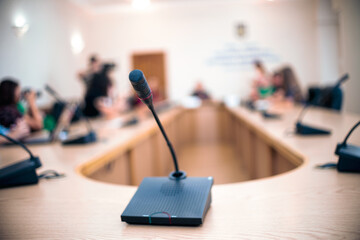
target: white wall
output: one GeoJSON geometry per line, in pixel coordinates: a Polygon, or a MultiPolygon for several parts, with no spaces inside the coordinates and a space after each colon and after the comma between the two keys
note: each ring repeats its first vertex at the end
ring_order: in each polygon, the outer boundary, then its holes
{"type": "Polygon", "coordinates": [[[245,64],[237,66],[233,64],[240,59],[235,59],[227,65],[221,63],[210,65],[214,55],[229,57],[229,48],[235,48],[237,54],[251,51],[250,47],[255,46],[275,56],[268,64],[270,69],[282,63],[289,63],[294,66],[303,87],[311,83],[319,82],[317,54],[316,11],[316,2],[309,0],[266,2],[268,1],[187,1],[164,4],[154,4],[150,10],[140,12],[129,9],[117,10],[117,12],[109,11],[95,15],[92,19],[90,35],[92,49],[106,58],[113,58],[122,65],[118,76],[119,86],[122,90],[127,87],[127,74],[131,70],[130,57],[133,52],[143,51],[162,50],[167,53],[168,83],[170,98],[177,99],[189,93],[198,79],[202,80],[207,88],[218,98],[227,94],[236,93],[246,97],[248,92],[253,69],[245,64]],[[245,39],[239,39],[235,33],[235,25],[241,22],[245,23],[247,27],[247,35],[245,39]]]}
{"type": "MultiPolygon", "coordinates": [[[[67,98],[81,98],[82,87],[75,75],[78,70],[84,67],[89,53],[97,52],[107,59],[112,59],[121,65],[117,74],[118,86],[121,91],[126,91],[128,87],[127,75],[131,68],[130,57],[133,52],[164,50],[167,54],[167,71],[170,98],[176,99],[188,94],[198,79],[202,80],[212,93],[219,98],[227,94],[236,93],[246,97],[253,70],[248,63],[252,55],[268,53],[267,65],[270,70],[282,63],[289,63],[294,66],[303,87],[313,83],[324,83],[337,73],[325,66],[336,65],[336,54],[325,55],[323,54],[337,42],[323,40],[326,33],[334,36],[334,32],[325,30],[326,26],[321,26],[324,31],[319,30],[319,25],[323,12],[317,8],[317,2],[309,0],[280,0],[272,2],[256,0],[233,0],[179,1],[155,4],[147,11],[140,12],[124,7],[114,10],[100,12],[92,16],[70,1],[60,0],[0,0],[0,77],[11,76],[19,79],[23,86],[42,88],[46,82],[53,86],[67,98]],[[13,21],[17,14],[23,14],[30,25],[28,33],[23,38],[16,38],[12,29],[13,21]],[[80,32],[85,40],[85,49],[81,54],[75,55],[71,52],[70,37],[75,32],[80,32]],[[247,35],[243,40],[235,35],[235,25],[243,22],[247,27],[247,35]],[[320,42],[327,43],[327,48],[319,48],[320,42]],[[227,61],[218,60],[225,57],[227,61]]],[[[340,17],[340,73],[349,72],[352,79],[345,84],[345,110],[358,112],[360,74],[358,65],[359,61],[359,0],[333,1],[340,17]]],[[[329,11],[327,0],[320,0],[318,7],[325,3],[329,11]]],[[[44,96],[43,103],[51,98],[44,96]]]]}
{"type": "Polygon", "coordinates": [[[321,84],[325,85],[329,85],[333,84],[339,78],[340,72],[340,62],[339,55],[340,51],[339,46],[339,29],[338,16],[337,12],[333,9],[331,0],[317,0],[317,39],[318,57],[319,75],[321,84]]]}
{"type": "MultiPolygon", "coordinates": [[[[86,40],[87,37],[87,15],[81,10],[71,4],[67,1],[43,0],[0,0],[0,78],[7,76],[13,77],[19,80],[22,85],[39,89],[44,87],[44,83],[48,83],[55,88],[66,98],[77,97],[81,94],[82,87],[76,79],[75,72],[84,65],[88,50],[86,46],[82,54],[74,55],[71,50],[70,41],[71,35],[75,32],[80,32],[86,40]],[[28,32],[21,38],[17,38],[13,31],[14,20],[18,14],[23,15],[30,26],[28,32]]],[[[43,103],[50,98],[45,94],[39,101],[43,103]]]]}
{"type": "Polygon", "coordinates": [[[340,32],[341,54],[341,72],[349,72],[350,80],[344,84],[345,94],[345,110],[352,112],[360,113],[360,25],[360,1],[356,0],[341,0],[335,1],[335,5],[336,5],[340,15],[340,32]]]}

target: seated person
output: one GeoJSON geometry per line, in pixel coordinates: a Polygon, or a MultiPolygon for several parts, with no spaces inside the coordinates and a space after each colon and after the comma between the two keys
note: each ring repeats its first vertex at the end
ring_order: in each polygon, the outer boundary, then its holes
{"type": "Polygon", "coordinates": [[[258,60],[257,60],[255,61],[254,62],[255,72],[255,76],[252,83],[252,89],[251,91],[250,98],[252,101],[256,101],[256,100],[265,98],[271,96],[273,92],[273,87],[271,83],[271,80],[262,62],[258,60]]]}
{"type": "Polygon", "coordinates": [[[274,93],[272,97],[270,99],[274,101],[282,101],[286,100],[287,101],[299,103],[303,103],[304,101],[304,97],[303,97],[299,83],[293,71],[290,67],[284,67],[283,69],[278,72],[275,73],[272,79],[272,81],[274,88],[274,93]]]}
{"type": "Polygon", "coordinates": [[[43,127],[43,119],[41,114],[36,104],[36,94],[33,90],[22,94],[27,103],[28,109],[23,109],[20,103],[21,94],[21,90],[19,85],[16,81],[9,78],[1,80],[0,87],[0,125],[8,129],[10,129],[17,125],[17,124],[22,118],[31,131],[41,130],[43,127]]]}
{"type": "Polygon", "coordinates": [[[199,81],[196,85],[195,90],[192,92],[191,96],[194,96],[200,98],[202,100],[207,100],[212,98],[210,96],[204,88],[203,84],[200,82],[199,81]]]}
{"type": "Polygon", "coordinates": [[[83,111],[84,115],[90,117],[94,117],[102,115],[107,118],[111,118],[116,116],[123,107],[121,101],[113,98],[113,83],[112,79],[115,66],[114,64],[103,64],[101,72],[94,74],[84,99],[85,105],[83,111]]]}
{"type": "Polygon", "coordinates": [[[96,55],[91,55],[89,59],[88,66],[89,67],[85,70],[79,72],[78,75],[79,80],[83,82],[87,90],[90,86],[90,83],[94,74],[98,72],[100,72],[99,71],[101,67],[101,63],[99,57],[96,55]]]}

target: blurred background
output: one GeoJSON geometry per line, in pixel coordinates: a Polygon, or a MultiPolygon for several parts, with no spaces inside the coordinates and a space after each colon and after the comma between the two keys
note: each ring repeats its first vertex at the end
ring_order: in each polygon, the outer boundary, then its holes
{"type": "MultiPolygon", "coordinates": [[[[197,82],[202,82],[214,99],[222,99],[228,95],[237,95],[244,99],[250,94],[254,60],[259,59],[265,64],[268,70],[273,71],[283,65],[289,65],[293,67],[303,90],[312,85],[332,85],[342,73],[348,72],[351,79],[344,87],[344,111],[360,113],[360,69],[357,65],[360,61],[360,13],[360,1],[351,0],[171,0],[0,0],[0,78],[10,76],[19,80],[22,86],[41,89],[48,83],[67,99],[80,99],[85,92],[77,76],[78,71],[86,67],[90,55],[95,54],[103,61],[110,61],[116,63],[114,78],[116,88],[119,94],[129,92],[128,73],[135,68],[142,69],[146,76],[156,78],[159,90],[164,98],[178,100],[190,94],[197,82]]],[[[46,95],[37,100],[40,106],[48,104],[52,97],[46,95]]]]}

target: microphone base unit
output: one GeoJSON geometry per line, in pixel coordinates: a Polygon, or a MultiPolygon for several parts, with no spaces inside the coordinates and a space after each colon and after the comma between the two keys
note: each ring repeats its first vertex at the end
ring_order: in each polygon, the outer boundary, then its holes
{"type": "Polygon", "coordinates": [[[40,159],[38,157],[34,157],[11,165],[0,169],[0,188],[5,188],[26,185],[37,184],[38,182],[38,177],[36,172],[36,168],[39,168],[41,165],[40,159]]]}
{"type": "Polygon", "coordinates": [[[137,191],[125,209],[121,216],[121,220],[130,224],[159,225],[197,226],[202,224],[211,203],[211,190],[213,183],[213,177],[192,177],[180,178],[158,177],[145,177],[141,183],[137,191]]]}
{"type": "Polygon", "coordinates": [[[78,137],[73,139],[66,140],[61,143],[64,145],[72,145],[87,144],[92,143],[97,141],[97,136],[95,132],[93,131],[92,131],[87,134],[83,136],[78,137]]]}
{"type": "Polygon", "coordinates": [[[134,117],[130,119],[121,124],[120,128],[121,127],[124,127],[133,126],[139,123],[139,121],[138,117],[134,117]]]}
{"type": "Polygon", "coordinates": [[[331,130],[325,129],[323,129],[315,127],[308,125],[303,124],[299,122],[297,122],[296,125],[296,129],[295,133],[299,135],[329,135],[331,134],[331,130]]]}
{"type": "Polygon", "coordinates": [[[358,146],[353,145],[349,144],[344,145],[342,144],[338,144],[336,149],[335,154],[339,156],[339,160],[337,166],[337,170],[340,172],[355,172],[360,173],[360,147],[358,146]]]}
{"type": "Polygon", "coordinates": [[[261,113],[264,119],[280,119],[281,117],[281,115],[276,113],[272,113],[267,111],[262,111],[262,113],[261,113]]]}

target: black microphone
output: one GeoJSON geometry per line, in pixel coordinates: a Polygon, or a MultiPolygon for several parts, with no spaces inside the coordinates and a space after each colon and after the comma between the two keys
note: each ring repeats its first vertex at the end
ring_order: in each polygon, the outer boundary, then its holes
{"type": "MultiPolygon", "coordinates": [[[[338,81],[333,88],[337,88],[341,86],[341,84],[344,84],[342,83],[349,79],[349,74],[347,73],[343,75],[338,81]]],[[[329,97],[328,95],[327,98],[329,97]]]]}
{"type": "Polygon", "coordinates": [[[137,95],[142,102],[146,104],[149,108],[153,105],[152,100],[153,98],[151,90],[148,84],[142,71],[137,69],[132,71],[131,71],[129,75],[129,79],[137,95]]]}
{"type": "Polygon", "coordinates": [[[335,154],[339,156],[339,158],[337,166],[338,171],[343,172],[356,172],[360,173],[360,146],[353,145],[351,144],[347,144],[347,141],[350,136],[355,129],[359,126],[360,126],[360,121],[358,121],[351,129],[346,136],[342,143],[338,143],[336,148],[335,150],[335,154]]]}
{"type": "Polygon", "coordinates": [[[34,184],[38,183],[38,179],[35,169],[41,167],[41,163],[39,157],[34,156],[28,148],[22,143],[4,134],[0,133],[0,136],[4,137],[9,141],[20,146],[26,151],[27,151],[30,156],[30,158],[14,164],[5,167],[0,170],[0,188],[4,188],[8,187],[24,185],[34,184]]]}
{"type": "MultiPolygon", "coordinates": [[[[300,135],[328,135],[332,132],[330,130],[324,129],[315,128],[315,127],[303,124],[302,121],[306,111],[310,105],[309,103],[306,103],[300,113],[297,120],[296,125],[296,133],[300,135]]],[[[346,73],[339,79],[333,87],[328,91],[326,95],[322,97],[323,98],[319,101],[319,105],[321,105],[327,101],[331,96],[331,92],[332,93],[334,89],[338,88],[349,78],[349,74],[346,73]]]]}
{"type": "Polygon", "coordinates": [[[75,114],[73,115],[79,119],[84,119],[87,128],[87,132],[85,135],[77,136],[73,138],[62,141],[62,144],[65,145],[70,145],[87,144],[97,142],[98,138],[97,139],[97,135],[90,122],[87,116],[86,116],[81,112],[83,111],[78,111],[79,107],[78,106],[75,110],[75,114]]]}
{"type": "MultiPolygon", "coordinates": [[[[79,106],[77,106],[75,110],[75,113],[73,117],[74,120],[74,118],[78,120],[83,118],[85,121],[88,132],[87,134],[63,141],[62,142],[63,145],[70,145],[85,144],[92,143],[97,141],[97,135],[92,126],[89,120],[82,112],[79,106]]],[[[61,111],[65,111],[64,110],[66,104],[66,101],[60,97],[60,95],[52,88],[48,85],[46,83],[45,88],[45,89],[50,95],[54,97],[59,104],[62,104],[62,108],[61,111]]]]}
{"type": "Polygon", "coordinates": [[[167,136],[165,131],[155,111],[152,101],[152,93],[150,88],[148,84],[142,71],[137,69],[132,71],[131,71],[129,75],[129,79],[137,95],[142,102],[148,106],[154,117],[170,150],[172,156],[175,169],[175,172],[172,172],[168,177],[178,179],[185,178],[187,174],[183,171],[179,171],[178,164],[175,152],[173,147],[170,141],[167,136]]]}
{"type": "Polygon", "coordinates": [[[97,142],[98,138],[96,133],[91,124],[89,120],[86,116],[82,115],[84,118],[86,125],[87,129],[87,133],[83,135],[77,136],[73,138],[69,139],[67,139],[61,142],[63,146],[64,145],[76,145],[83,144],[81,145],[97,142]]]}
{"type": "Polygon", "coordinates": [[[169,177],[145,177],[139,186],[136,192],[124,211],[121,215],[121,220],[128,223],[144,224],[179,225],[199,225],[203,223],[206,214],[211,204],[211,190],[213,183],[213,177],[187,177],[185,172],[179,170],[175,152],[154,109],[151,92],[143,74],[140,70],[135,70],[130,73],[129,78],[139,98],[149,107],[166,141],[171,153],[176,171],[170,173],[169,177]]]}
{"type": "Polygon", "coordinates": [[[62,103],[66,102],[67,101],[63,100],[55,90],[47,84],[45,86],[45,90],[53,97],[54,97],[57,102],[62,103]]]}

